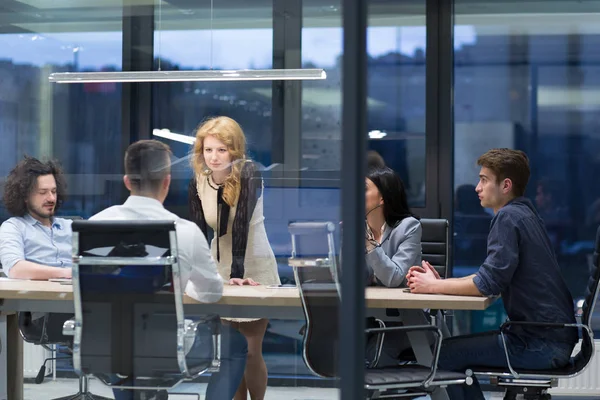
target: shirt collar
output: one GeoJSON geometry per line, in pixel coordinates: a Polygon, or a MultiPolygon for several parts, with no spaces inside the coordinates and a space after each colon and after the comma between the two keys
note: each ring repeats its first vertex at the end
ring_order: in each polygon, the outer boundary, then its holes
{"type": "Polygon", "coordinates": [[[164,208],[163,204],[159,201],[153,198],[148,197],[144,196],[140,196],[130,195],[125,202],[124,205],[130,207],[153,207],[164,208]]]}
{"type": "MultiPolygon", "coordinates": [[[[384,223],[380,229],[381,237],[382,239],[387,227],[387,223],[384,222],[384,223]]],[[[372,236],[372,232],[371,229],[367,223],[366,226],[366,227],[368,234],[372,236]]]]}
{"type": "MultiPolygon", "coordinates": [[[[28,213],[26,213],[23,218],[27,222],[34,227],[37,224],[43,225],[40,221],[36,219],[28,213]]],[[[52,218],[52,228],[56,227],[57,229],[61,230],[63,227],[62,223],[56,218],[52,218]]]]}

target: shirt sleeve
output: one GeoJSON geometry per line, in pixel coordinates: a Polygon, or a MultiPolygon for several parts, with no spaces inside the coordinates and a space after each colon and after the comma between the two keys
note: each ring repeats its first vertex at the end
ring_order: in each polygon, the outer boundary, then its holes
{"type": "Polygon", "coordinates": [[[25,260],[24,247],[24,240],[23,233],[14,222],[9,219],[0,226],[0,261],[5,274],[9,276],[10,269],[19,261],[25,260]]]}
{"type": "Polygon", "coordinates": [[[415,219],[410,221],[406,228],[404,238],[398,245],[393,254],[389,256],[383,251],[382,247],[377,247],[372,251],[366,255],[366,261],[367,267],[372,269],[377,279],[386,287],[400,287],[404,282],[408,271],[415,263],[419,258],[421,254],[421,242],[422,230],[420,222],[415,219]]]}
{"type": "Polygon", "coordinates": [[[488,251],[486,259],[475,275],[473,281],[480,292],[485,296],[495,296],[499,295],[507,288],[511,281],[519,262],[519,235],[517,226],[509,217],[502,213],[496,215],[496,220],[492,225],[488,236],[487,251],[488,251]]]}
{"type": "Polygon", "coordinates": [[[223,280],[217,271],[217,269],[208,246],[207,240],[203,234],[199,229],[194,229],[193,238],[191,243],[193,248],[191,260],[184,260],[191,264],[191,274],[185,290],[187,295],[203,303],[212,303],[217,301],[221,298],[223,290],[223,280]]]}

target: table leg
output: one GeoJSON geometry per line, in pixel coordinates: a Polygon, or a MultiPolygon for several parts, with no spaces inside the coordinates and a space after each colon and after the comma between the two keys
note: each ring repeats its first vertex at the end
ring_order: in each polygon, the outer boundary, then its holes
{"type": "Polygon", "coordinates": [[[18,314],[11,314],[6,316],[7,345],[2,348],[6,348],[7,382],[6,386],[7,390],[8,399],[13,400],[23,400],[24,396],[23,389],[23,341],[19,333],[18,318],[18,314]]]}
{"type": "Polygon", "coordinates": [[[8,342],[7,337],[7,317],[4,313],[0,313],[0,399],[4,400],[8,399],[7,390],[7,376],[8,374],[7,357],[8,342]]]}
{"type": "MultiPolygon", "coordinates": [[[[414,331],[407,333],[410,342],[416,357],[418,363],[424,365],[431,365],[433,359],[433,355],[429,345],[428,334],[423,334],[423,332],[414,331]]],[[[399,309],[400,316],[405,326],[414,325],[420,325],[429,324],[429,322],[422,310],[406,309],[399,309]]],[[[437,387],[431,395],[431,400],[450,400],[444,387],[437,387]]]]}

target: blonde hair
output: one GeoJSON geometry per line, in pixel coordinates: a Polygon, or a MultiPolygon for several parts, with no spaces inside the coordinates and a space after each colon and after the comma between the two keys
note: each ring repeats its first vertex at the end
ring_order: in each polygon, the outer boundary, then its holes
{"type": "Polygon", "coordinates": [[[208,136],[212,136],[225,144],[231,157],[231,171],[223,184],[223,200],[230,206],[234,206],[237,202],[239,197],[241,185],[241,171],[244,163],[246,146],[246,141],[245,136],[241,127],[236,121],[228,117],[222,116],[210,118],[201,123],[196,132],[196,140],[193,149],[193,157],[191,157],[191,163],[196,176],[201,174],[207,176],[213,173],[206,164],[203,154],[204,150],[204,139],[208,136]]]}

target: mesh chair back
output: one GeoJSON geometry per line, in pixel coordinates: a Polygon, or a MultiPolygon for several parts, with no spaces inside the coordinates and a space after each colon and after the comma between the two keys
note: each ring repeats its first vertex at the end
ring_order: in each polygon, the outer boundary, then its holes
{"type": "Polygon", "coordinates": [[[449,248],[449,240],[448,235],[449,225],[447,219],[421,219],[422,233],[421,245],[422,247],[422,259],[429,262],[436,270],[442,278],[447,277],[450,271],[448,270],[449,248]]]}
{"type": "Polygon", "coordinates": [[[176,379],[188,373],[183,350],[183,304],[178,261],[175,221],[73,221],[73,278],[76,324],[74,350],[74,366],[76,371],[97,376],[118,374],[125,376],[160,378],[172,376],[176,379]]]}
{"type": "MultiPolygon", "coordinates": [[[[590,275],[586,289],[584,303],[582,309],[582,316],[581,323],[588,326],[591,330],[591,319],[593,315],[599,293],[600,273],[600,226],[597,231],[596,236],[593,257],[593,262],[591,268],[590,275]]],[[[579,353],[573,358],[574,369],[578,371],[582,369],[588,364],[592,357],[594,352],[594,347],[591,338],[587,335],[583,335],[581,349],[579,353]]]]}
{"type": "Polygon", "coordinates": [[[294,268],[295,279],[300,293],[307,324],[304,336],[303,347],[303,356],[305,363],[314,374],[323,377],[337,377],[337,364],[339,353],[339,323],[338,319],[340,303],[339,290],[339,282],[336,277],[337,267],[335,256],[333,236],[335,225],[329,222],[321,223],[309,223],[293,223],[289,225],[289,231],[292,237],[292,257],[289,262],[294,268]]]}

